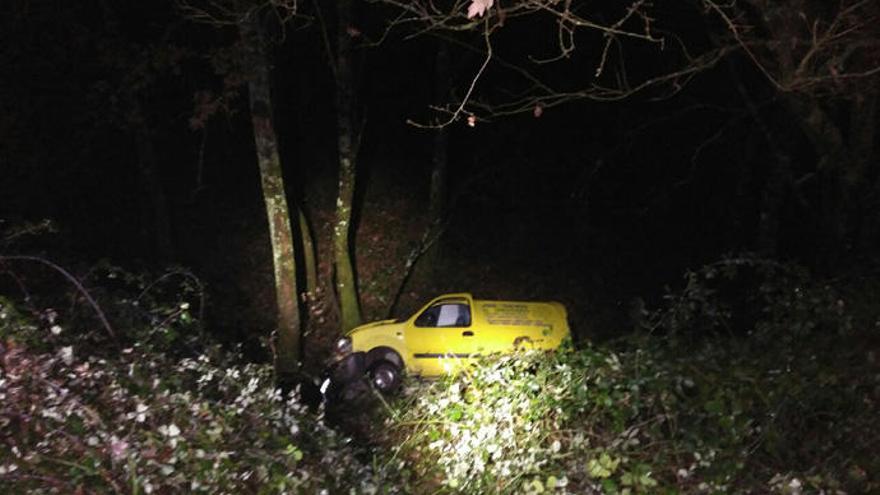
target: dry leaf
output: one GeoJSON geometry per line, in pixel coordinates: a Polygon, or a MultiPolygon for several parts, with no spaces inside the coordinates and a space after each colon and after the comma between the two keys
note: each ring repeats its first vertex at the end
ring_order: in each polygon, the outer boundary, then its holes
{"type": "Polygon", "coordinates": [[[472,0],[470,5],[468,9],[467,17],[470,19],[475,17],[482,16],[493,6],[495,0],[472,0]]]}

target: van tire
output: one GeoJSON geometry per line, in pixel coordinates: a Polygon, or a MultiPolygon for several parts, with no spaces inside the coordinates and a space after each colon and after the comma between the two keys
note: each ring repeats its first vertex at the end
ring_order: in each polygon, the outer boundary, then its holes
{"type": "Polygon", "coordinates": [[[401,370],[405,368],[404,363],[399,354],[391,347],[383,346],[372,348],[366,355],[366,369],[368,370],[372,368],[380,362],[385,361],[389,362],[397,367],[401,370]]]}
{"type": "Polygon", "coordinates": [[[400,368],[389,361],[379,361],[372,366],[368,372],[371,384],[377,390],[386,395],[394,393],[400,386],[402,382],[402,372],[400,368]]]}

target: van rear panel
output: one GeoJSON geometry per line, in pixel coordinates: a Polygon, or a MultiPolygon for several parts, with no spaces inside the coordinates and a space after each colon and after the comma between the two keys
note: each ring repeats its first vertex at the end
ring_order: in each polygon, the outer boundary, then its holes
{"type": "Polygon", "coordinates": [[[480,330],[481,352],[498,352],[518,346],[540,349],[555,349],[563,339],[570,334],[564,309],[561,304],[552,302],[481,301],[474,300],[474,318],[480,330]]]}

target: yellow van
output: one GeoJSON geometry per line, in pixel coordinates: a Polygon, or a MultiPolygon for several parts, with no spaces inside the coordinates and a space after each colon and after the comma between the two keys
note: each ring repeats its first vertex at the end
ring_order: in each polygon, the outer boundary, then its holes
{"type": "Polygon", "coordinates": [[[377,389],[386,392],[394,390],[400,383],[402,370],[414,375],[432,377],[455,371],[480,356],[495,353],[509,353],[518,348],[541,349],[549,350],[558,348],[564,339],[570,335],[566,309],[559,302],[527,302],[476,300],[468,293],[445,294],[434,299],[407,320],[385,320],[356,327],[337,342],[337,370],[343,377],[362,376],[365,371],[377,389]]]}

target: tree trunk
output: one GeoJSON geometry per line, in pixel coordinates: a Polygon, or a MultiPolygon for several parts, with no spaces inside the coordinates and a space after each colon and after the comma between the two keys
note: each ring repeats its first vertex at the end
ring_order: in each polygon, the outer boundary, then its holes
{"type": "Polygon", "coordinates": [[[361,316],[349,235],[352,229],[351,223],[356,174],[355,170],[356,150],[354,144],[353,81],[351,39],[348,31],[352,16],[352,0],[338,0],[337,5],[337,39],[335,75],[337,110],[339,177],[336,217],[333,233],[334,261],[336,291],[340,306],[341,322],[341,330],[348,331],[361,323],[361,316]]]}
{"type": "Polygon", "coordinates": [[[317,287],[317,263],[314,248],[314,243],[306,216],[303,210],[299,209],[298,213],[299,221],[299,229],[302,242],[304,270],[306,282],[302,292],[306,294],[306,299],[314,298],[317,287]]]}
{"type": "Polygon", "coordinates": [[[823,239],[820,240],[820,262],[827,269],[833,269],[847,247],[848,215],[851,203],[855,198],[850,195],[844,179],[845,174],[852,164],[841,129],[819,103],[808,96],[790,93],[783,95],[783,101],[812,145],[817,158],[816,174],[820,181],[819,203],[820,213],[820,225],[823,239]]]}
{"type": "MultiPolygon", "coordinates": [[[[433,141],[432,167],[429,204],[430,221],[435,224],[439,224],[445,214],[446,202],[448,158],[448,131],[446,126],[436,130],[433,141]]],[[[446,43],[441,43],[438,49],[435,62],[435,101],[439,106],[447,98],[451,87],[449,61],[449,49],[446,43]]]]}
{"type": "Polygon", "coordinates": [[[850,106],[851,117],[850,124],[850,145],[851,153],[857,162],[854,168],[854,174],[859,180],[859,195],[862,200],[861,205],[858,242],[858,248],[864,253],[874,253],[880,239],[880,176],[876,177],[874,185],[870,183],[872,171],[872,167],[876,167],[877,149],[877,128],[878,106],[880,106],[880,91],[876,87],[857,98],[850,106]]]}
{"type": "Polygon", "coordinates": [[[871,193],[872,158],[875,141],[877,80],[867,77],[876,64],[870,53],[862,51],[860,46],[871,46],[870,18],[876,2],[843,2],[836,7],[823,8],[824,3],[790,0],[782,4],[768,0],[745,0],[751,8],[738,10],[742,18],[751,20],[756,43],[747,40],[743,46],[752,45],[755,51],[749,53],[773,81],[779,92],[780,99],[810,142],[815,154],[819,191],[820,245],[818,262],[831,270],[856,247],[869,250],[875,238],[878,197],[871,193]]]}
{"type": "Polygon", "coordinates": [[[433,142],[432,168],[431,177],[429,199],[429,219],[433,227],[438,227],[446,215],[447,180],[448,158],[447,159],[448,139],[448,132],[445,127],[435,131],[433,142]]]}
{"type": "MultiPolygon", "coordinates": [[[[437,237],[441,234],[442,224],[447,214],[448,168],[448,149],[449,129],[445,126],[434,130],[432,145],[432,165],[430,179],[428,214],[428,221],[425,239],[431,242],[430,246],[420,246],[419,249],[425,249],[418,259],[418,264],[416,278],[432,277],[438,261],[442,256],[442,244],[437,237]]],[[[441,42],[438,47],[435,61],[434,74],[434,100],[436,105],[442,105],[444,101],[448,99],[451,86],[449,62],[449,50],[446,42],[441,42]]]]}
{"type": "Polygon", "coordinates": [[[756,248],[757,252],[764,256],[772,258],[779,255],[778,247],[780,234],[781,219],[786,193],[792,181],[791,165],[791,156],[777,149],[769,163],[766,182],[763,189],[759,214],[756,248]]]}
{"type": "MultiPolygon", "coordinates": [[[[170,221],[168,213],[166,198],[158,176],[158,164],[152,140],[143,122],[137,121],[134,125],[135,142],[138,170],[142,179],[149,205],[143,208],[150,213],[143,216],[149,218],[145,225],[153,225],[153,238],[157,255],[160,261],[169,262],[173,259],[174,253],[170,221]]],[[[139,108],[136,113],[140,115],[139,108]]]]}
{"type": "Polygon", "coordinates": [[[736,82],[737,88],[758,129],[762,134],[771,154],[758,212],[759,213],[755,245],[756,251],[763,256],[772,258],[778,256],[781,219],[786,194],[792,183],[792,169],[791,156],[785,151],[785,147],[778,136],[764,119],[756,104],[738,76],[736,70],[729,64],[733,78],[736,82]]]}
{"type": "Polygon", "coordinates": [[[275,359],[275,366],[279,381],[287,380],[297,369],[300,357],[300,334],[301,328],[296,283],[295,250],[278,148],[278,144],[272,121],[272,108],[269,65],[264,45],[263,26],[256,14],[252,13],[238,25],[244,47],[244,62],[249,72],[248,84],[251,115],[257,159],[260,171],[262,190],[268,220],[272,249],[277,309],[277,327],[278,335],[275,359]]]}

